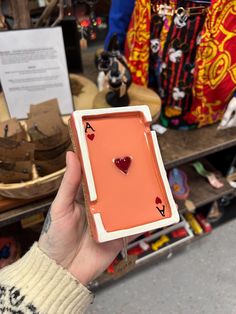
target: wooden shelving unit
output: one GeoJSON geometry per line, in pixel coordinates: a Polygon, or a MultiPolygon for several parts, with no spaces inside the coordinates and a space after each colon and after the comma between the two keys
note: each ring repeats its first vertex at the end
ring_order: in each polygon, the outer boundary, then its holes
{"type": "Polygon", "coordinates": [[[209,126],[199,129],[184,131],[170,129],[162,135],[157,135],[162,155],[166,169],[169,169],[189,162],[234,146],[236,146],[236,128],[234,128],[223,130],[217,130],[217,124],[209,126]]]}
{"type": "MultiPolygon", "coordinates": [[[[218,132],[215,125],[212,126],[190,131],[183,131],[169,130],[163,135],[158,135],[158,139],[166,170],[176,166],[182,165],[183,170],[187,172],[191,191],[189,198],[195,205],[197,207],[204,205],[218,199],[227,194],[235,193],[234,189],[231,187],[223,177],[220,178],[224,184],[223,188],[216,190],[210,186],[206,179],[198,175],[190,165],[183,165],[187,162],[195,160],[212,153],[231,147],[236,146],[236,128],[225,130],[218,132]]],[[[5,212],[0,213],[0,227],[7,225],[20,220],[37,212],[47,211],[53,199],[51,196],[40,201],[35,201],[31,204],[17,207],[5,212]]],[[[184,203],[180,202],[179,204],[182,211],[185,209],[184,203]]]]}
{"type": "MultiPolygon", "coordinates": [[[[164,135],[158,135],[158,139],[164,162],[166,169],[181,165],[183,169],[187,173],[191,190],[189,198],[195,205],[197,207],[204,205],[218,199],[227,194],[235,193],[234,189],[233,189],[222,176],[220,179],[224,184],[223,188],[216,190],[210,186],[206,179],[196,174],[195,170],[189,165],[183,165],[186,163],[207,155],[236,145],[236,128],[221,131],[217,131],[215,125],[191,131],[168,130],[164,135]]],[[[25,217],[32,215],[33,213],[45,211],[48,209],[53,198],[49,197],[39,201],[35,201],[31,204],[17,207],[5,212],[0,213],[0,227],[7,225],[20,220],[25,217]]],[[[184,203],[180,202],[179,203],[181,211],[185,209],[184,203]]]]}
{"type": "MultiPolygon", "coordinates": [[[[224,150],[231,147],[236,147],[236,128],[218,131],[216,125],[212,125],[204,128],[189,131],[169,130],[162,135],[157,135],[164,163],[167,170],[177,166],[182,168],[187,174],[191,191],[189,197],[194,204],[196,208],[212,202],[220,198],[225,195],[235,193],[235,190],[228,183],[224,177],[219,178],[224,184],[223,188],[216,190],[210,186],[206,179],[197,174],[190,163],[195,160],[198,160],[205,156],[224,150]]],[[[53,201],[53,197],[48,197],[39,201],[35,201],[30,204],[18,206],[4,212],[0,212],[0,227],[9,225],[35,213],[47,211],[53,201]]],[[[96,48],[92,48],[82,53],[84,67],[86,76],[96,82],[97,72],[94,63],[94,55],[96,48]]],[[[198,236],[193,237],[187,241],[178,245],[170,250],[166,250],[162,252],[157,256],[153,256],[149,261],[159,260],[184,247],[189,243],[202,238],[205,234],[198,236]]],[[[108,274],[103,274],[94,284],[94,286],[99,285],[112,280],[112,276],[108,274]]],[[[179,207],[182,212],[186,210],[184,202],[178,202],[179,207]]],[[[133,269],[140,267],[139,264],[133,269]]]]}

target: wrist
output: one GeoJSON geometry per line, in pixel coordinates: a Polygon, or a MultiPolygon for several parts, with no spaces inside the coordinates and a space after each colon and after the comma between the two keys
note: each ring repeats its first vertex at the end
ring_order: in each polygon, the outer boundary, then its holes
{"type": "Polygon", "coordinates": [[[78,255],[75,260],[67,269],[68,272],[82,284],[86,286],[93,280],[98,277],[100,273],[98,269],[97,270],[97,265],[96,260],[94,264],[93,261],[89,261],[89,259],[85,259],[82,255],[81,257],[78,255]]]}
{"type": "Polygon", "coordinates": [[[25,302],[34,304],[40,313],[49,313],[47,314],[57,313],[59,308],[62,313],[67,313],[70,306],[73,303],[77,309],[76,313],[81,312],[92,302],[93,298],[92,294],[68,272],[59,265],[40,250],[36,242],[28,253],[18,261],[2,270],[1,273],[1,284],[15,287],[20,290],[25,297],[25,302]]]}
{"type": "Polygon", "coordinates": [[[56,247],[56,243],[51,243],[51,242],[46,234],[40,237],[38,245],[39,249],[49,258],[54,261],[63,268],[69,273],[84,286],[87,286],[89,282],[96,277],[96,265],[91,266],[91,262],[89,257],[85,257],[84,255],[79,252],[74,252],[72,249],[65,257],[65,250],[60,251],[54,250],[51,248],[56,247]],[[62,252],[64,254],[59,254],[62,252]]]}

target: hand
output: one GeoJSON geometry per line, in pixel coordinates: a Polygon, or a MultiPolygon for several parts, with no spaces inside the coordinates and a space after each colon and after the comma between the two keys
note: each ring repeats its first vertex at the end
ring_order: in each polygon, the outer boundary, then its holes
{"type": "Polygon", "coordinates": [[[233,97],[230,101],[228,105],[227,109],[225,112],[221,122],[218,127],[218,129],[224,129],[236,126],[236,97],[233,97]]]}
{"type": "Polygon", "coordinates": [[[52,204],[45,221],[39,241],[39,248],[47,255],[67,270],[84,285],[85,285],[102,273],[111,263],[123,247],[123,241],[120,239],[100,244],[96,243],[92,238],[86,225],[85,209],[75,201],[81,180],[81,167],[77,157],[73,152],[67,152],[67,165],[65,174],[56,197],[52,204]]]}

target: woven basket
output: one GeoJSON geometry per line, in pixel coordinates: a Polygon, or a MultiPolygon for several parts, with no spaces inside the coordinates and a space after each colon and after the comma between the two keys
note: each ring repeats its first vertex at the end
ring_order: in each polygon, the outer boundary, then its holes
{"type": "MultiPolygon", "coordinates": [[[[4,197],[10,198],[25,199],[29,199],[48,195],[58,189],[65,171],[65,168],[62,169],[50,174],[43,177],[40,177],[37,172],[35,166],[33,166],[33,180],[21,183],[17,183],[7,184],[0,183],[0,195],[4,197]]],[[[84,109],[92,109],[94,99],[98,91],[96,85],[85,77],[73,74],[70,74],[70,80],[72,80],[74,84],[78,83],[80,86],[78,95],[74,94],[73,97],[75,110],[84,109]]],[[[0,121],[3,121],[9,119],[9,115],[4,97],[2,93],[0,93],[0,121]]],[[[68,122],[69,116],[66,116],[62,118],[66,124],[68,122]]],[[[21,121],[23,125],[24,125],[24,121],[21,121]]]]}
{"type": "Polygon", "coordinates": [[[25,199],[34,198],[38,197],[45,196],[55,191],[59,188],[63,175],[65,171],[65,168],[62,169],[49,175],[42,177],[38,177],[30,181],[29,181],[22,183],[18,183],[6,184],[0,183],[0,195],[9,198],[25,199]]]}

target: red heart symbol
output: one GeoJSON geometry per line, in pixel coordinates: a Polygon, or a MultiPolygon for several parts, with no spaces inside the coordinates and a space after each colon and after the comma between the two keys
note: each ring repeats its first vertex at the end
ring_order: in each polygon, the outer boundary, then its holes
{"type": "Polygon", "coordinates": [[[128,173],[128,170],[130,166],[132,160],[131,157],[127,156],[123,158],[118,158],[114,160],[115,164],[120,170],[126,174],[128,173]]]}
{"type": "Polygon", "coordinates": [[[161,199],[158,197],[157,196],[155,202],[158,206],[158,204],[162,203],[161,199]]]}
{"type": "Polygon", "coordinates": [[[95,134],[88,134],[87,137],[91,140],[93,140],[95,136],[95,134]]]}

